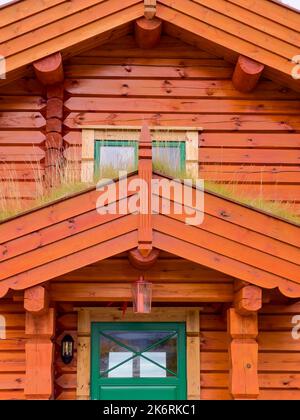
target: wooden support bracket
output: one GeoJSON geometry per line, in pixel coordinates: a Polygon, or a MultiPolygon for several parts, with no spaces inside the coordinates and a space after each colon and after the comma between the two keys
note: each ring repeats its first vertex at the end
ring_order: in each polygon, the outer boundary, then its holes
{"type": "Polygon", "coordinates": [[[137,43],[140,48],[145,49],[149,49],[153,48],[158,45],[160,41],[162,30],[162,22],[160,19],[154,18],[150,20],[143,17],[135,21],[135,38],[137,43]]]}
{"type": "Polygon", "coordinates": [[[239,56],[235,69],[232,80],[234,87],[239,91],[244,93],[248,93],[253,91],[257,85],[262,74],[264,70],[264,65],[256,62],[244,56],[239,56]]]}
{"type": "Polygon", "coordinates": [[[25,290],[24,295],[24,307],[26,311],[36,315],[39,315],[44,313],[48,310],[49,304],[49,297],[48,292],[45,287],[41,286],[36,286],[25,290]]]}
{"type": "Polygon", "coordinates": [[[62,83],[64,79],[63,62],[61,53],[57,53],[53,54],[44,58],[33,63],[33,67],[37,78],[42,84],[47,86],[62,83]]]}

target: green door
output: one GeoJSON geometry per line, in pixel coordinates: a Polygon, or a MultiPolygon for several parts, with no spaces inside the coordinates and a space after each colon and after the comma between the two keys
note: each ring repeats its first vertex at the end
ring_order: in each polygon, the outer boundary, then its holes
{"type": "Polygon", "coordinates": [[[91,368],[91,399],[96,400],[186,400],[186,352],[185,323],[92,323],[91,368]]]}

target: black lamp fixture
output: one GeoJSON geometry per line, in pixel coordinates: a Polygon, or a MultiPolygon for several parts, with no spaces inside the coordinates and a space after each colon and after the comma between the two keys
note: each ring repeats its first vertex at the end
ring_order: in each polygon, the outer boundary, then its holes
{"type": "Polygon", "coordinates": [[[68,334],[63,337],[61,344],[61,358],[64,364],[69,364],[72,362],[74,353],[74,340],[71,335],[68,334]]]}

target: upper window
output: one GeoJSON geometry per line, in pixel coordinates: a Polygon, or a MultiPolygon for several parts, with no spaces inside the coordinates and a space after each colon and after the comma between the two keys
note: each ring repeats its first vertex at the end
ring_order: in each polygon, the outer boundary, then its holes
{"type": "MultiPolygon", "coordinates": [[[[89,128],[83,130],[82,153],[82,182],[92,182],[96,177],[96,181],[100,178],[108,178],[112,179],[118,176],[119,171],[125,171],[128,173],[136,171],[138,167],[138,143],[140,134],[140,130],[136,128],[117,128],[110,127],[101,129],[89,128]]],[[[173,129],[151,128],[153,151],[152,150],[153,170],[160,172],[173,177],[182,178],[189,174],[190,176],[197,177],[198,173],[198,141],[199,129],[185,129],[177,128],[173,129]]]]}

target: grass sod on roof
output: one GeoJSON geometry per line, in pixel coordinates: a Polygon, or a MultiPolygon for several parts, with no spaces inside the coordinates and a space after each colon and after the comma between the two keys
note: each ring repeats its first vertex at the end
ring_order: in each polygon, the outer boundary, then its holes
{"type": "MultiPolygon", "coordinates": [[[[120,171],[115,167],[121,167],[129,174],[137,170],[135,166],[124,168],[123,164],[102,166],[96,174],[92,182],[87,183],[80,180],[81,172],[80,164],[77,164],[65,162],[64,165],[57,165],[55,177],[59,180],[56,186],[50,189],[45,189],[44,184],[44,175],[40,170],[32,169],[34,190],[33,196],[31,200],[24,200],[22,197],[22,187],[24,183],[18,180],[18,175],[16,170],[10,165],[4,165],[5,171],[5,180],[0,178],[0,221],[2,222],[10,218],[22,213],[73,195],[79,193],[96,186],[100,179],[117,179],[120,171]]],[[[205,181],[205,190],[241,204],[252,208],[300,225],[300,215],[296,215],[293,202],[274,201],[266,200],[264,196],[263,184],[260,187],[260,192],[257,197],[249,197],[243,189],[243,185],[249,185],[245,182],[236,183],[234,174],[233,174],[231,183],[224,183],[212,181],[205,181]]],[[[158,158],[153,163],[153,170],[158,173],[176,179],[192,179],[185,170],[180,169],[176,169],[176,165],[171,162],[158,158]]]]}

